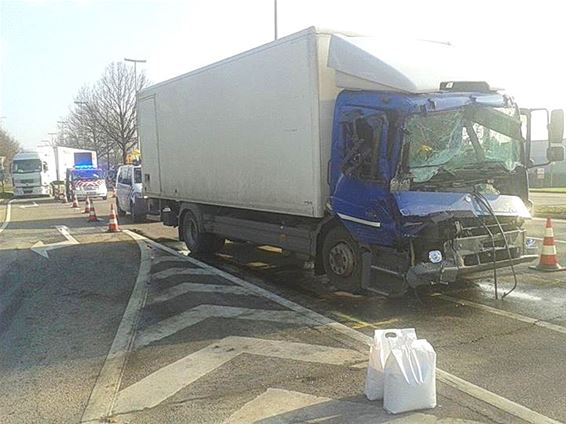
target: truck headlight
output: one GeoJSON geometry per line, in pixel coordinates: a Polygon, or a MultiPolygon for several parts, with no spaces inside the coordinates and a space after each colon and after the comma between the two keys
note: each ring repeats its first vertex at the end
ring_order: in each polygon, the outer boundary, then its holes
{"type": "Polygon", "coordinates": [[[438,250],[431,250],[433,251],[429,251],[428,256],[431,263],[439,263],[441,262],[443,258],[442,253],[438,250]]]}
{"type": "Polygon", "coordinates": [[[526,248],[531,249],[536,248],[537,246],[537,240],[536,240],[532,238],[527,238],[525,242],[525,244],[526,248]]]}

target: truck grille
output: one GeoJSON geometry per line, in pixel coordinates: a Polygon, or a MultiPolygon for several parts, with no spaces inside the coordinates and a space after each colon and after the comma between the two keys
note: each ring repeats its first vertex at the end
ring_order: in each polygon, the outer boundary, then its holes
{"type": "MultiPolygon", "coordinates": [[[[493,263],[493,251],[484,251],[476,254],[471,254],[463,256],[464,266],[471,266],[490,263],[493,263]]],[[[509,259],[509,254],[506,248],[502,249],[495,249],[495,260],[496,262],[505,260],[509,259]]],[[[518,247],[510,247],[511,258],[515,259],[520,257],[520,252],[518,247]]]]}

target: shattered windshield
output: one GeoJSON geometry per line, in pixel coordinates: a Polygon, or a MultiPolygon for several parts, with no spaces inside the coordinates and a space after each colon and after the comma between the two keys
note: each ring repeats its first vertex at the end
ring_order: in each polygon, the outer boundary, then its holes
{"type": "Polygon", "coordinates": [[[426,182],[441,171],[456,175],[458,169],[480,169],[489,163],[511,171],[521,162],[521,123],[515,108],[468,107],[470,108],[425,115],[415,115],[409,118],[406,124],[407,140],[410,144],[408,165],[415,182],[426,182]]]}

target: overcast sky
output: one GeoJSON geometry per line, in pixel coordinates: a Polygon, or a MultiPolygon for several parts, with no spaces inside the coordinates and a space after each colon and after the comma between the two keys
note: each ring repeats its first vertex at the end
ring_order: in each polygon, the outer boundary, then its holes
{"type": "MultiPolygon", "coordinates": [[[[146,59],[148,64],[141,65],[152,82],[157,82],[270,41],[273,37],[273,0],[147,0],[143,1],[123,0],[0,0],[0,117],[0,124],[26,147],[33,147],[57,129],[57,122],[66,115],[79,88],[98,79],[107,64],[128,57],[146,59]]],[[[297,0],[279,0],[279,32],[281,36],[315,25],[393,38],[397,36],[448,41],[471,52],[468,60],[488,66],[505,82],[505,88],[525,107],[566,108],[566,2],[559,0],[541,0],[524,2],[496,0],[457,1],[297,0]]]]}

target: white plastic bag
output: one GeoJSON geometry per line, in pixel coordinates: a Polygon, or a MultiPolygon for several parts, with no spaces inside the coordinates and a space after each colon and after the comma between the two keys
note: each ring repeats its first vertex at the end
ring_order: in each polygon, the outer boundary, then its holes
{"type": "Polygon", "coordinates": [[[414,410],[434,408],[436,404],[436,382],[435,378],[436,364],[436,354],[432,346],[425,340],[414,340],[404,345],[395,347],[391,351],[385,365],[384,400],[383,405],[386,411],[395,414],[414,410]]]}
{"type": "Polygon", "coordinates": [[[374,400],[383,399],[384,393],[384,370],[387,359],[392,349],[398,346],[401,346],[416,340],[416,333],[414,328],[407,329],[375,330],[373,343],[370,349],[370,354],[367,375],[365,393],[368,400],[374,400]]]}

